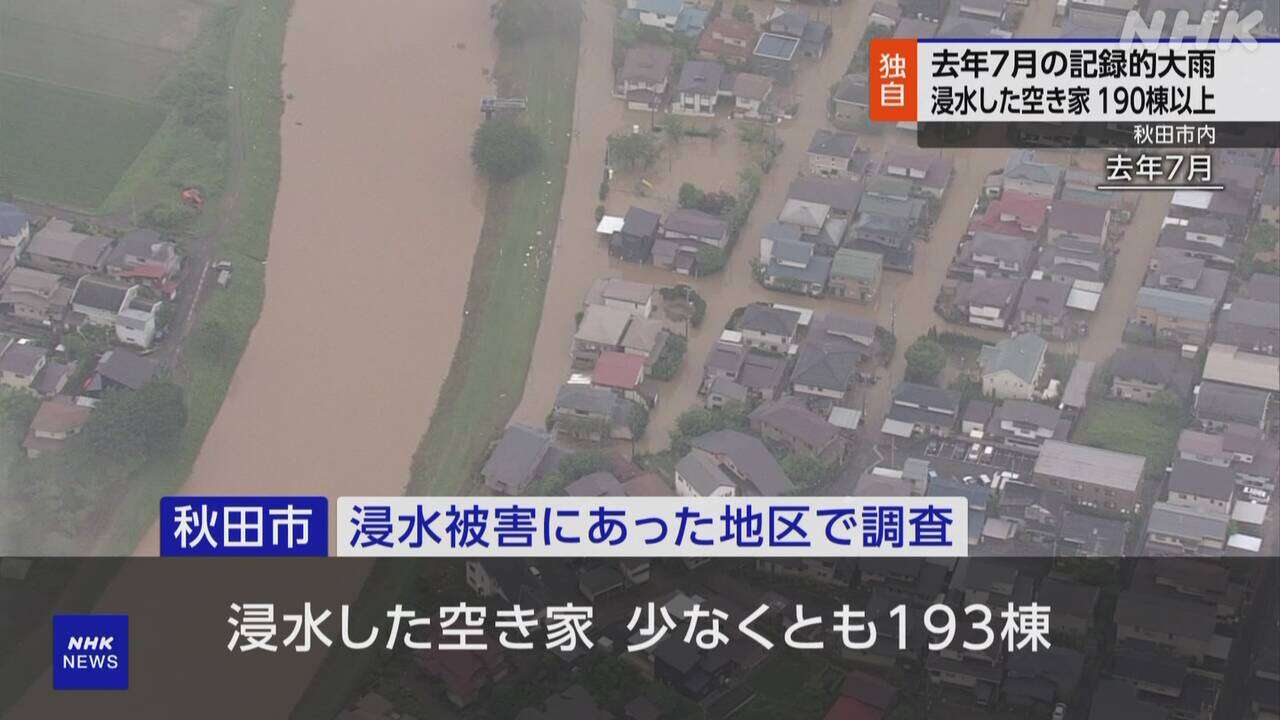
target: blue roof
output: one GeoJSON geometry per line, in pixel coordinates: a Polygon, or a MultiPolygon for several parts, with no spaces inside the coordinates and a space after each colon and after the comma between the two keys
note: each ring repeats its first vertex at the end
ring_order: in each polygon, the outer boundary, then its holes
{"type": "Polygon", "coordinates": [[[775,260],[770,263],[766,271],[769,276],[776,278],[788,278],[807,283],[820,284],[825,284],[829,278],[831,263],[831,259],[823,256],[813,256],[805,268],[799,268],[781,265],[775,260]]]}
{"type": "Polygon", "coordinates": [[[19,234],[22,230],[29,222],[29,216],[23,211],[15,206],[5,203],[0,203],[0,236],[10,237],[19,234]]]}
{"type": "Polygon", "coordinates": [[[709,10],[696,7],[685,7],[679,14],[674,30],[679,33],[694,37],[698,36],[706,26],[710,14],[709,10]]]}
{"type": "Polygon", "coordinates": [[[1153,310],[1163,315],[1206,322],[1211,320],[1217,302],[1212,298],[1149,287],[1141,287],[1138,293],[1137,306],[1153,310]]]}
{"type": "Polygon", "coordinates": [[[799,39],[770,33],[763,33],[758,40],[754,53],[757,56],[789,62],[794,56],[799,44],[799,39]]]}

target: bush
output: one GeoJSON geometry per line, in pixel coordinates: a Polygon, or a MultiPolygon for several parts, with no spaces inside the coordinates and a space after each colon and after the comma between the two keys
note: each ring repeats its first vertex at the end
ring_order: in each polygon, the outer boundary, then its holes
{"type": "Polygon", "coordinates": [[[790,453],[783,458],[780,464],[785,474],[799,490],[807,490],[824,484],[834,477],[838,468],[834,465],[825,463],[815,456],[807,453],[790,453]]]}
{"type": "Polygon", "coordinates": [[[907,364],[906,377],[909,381],[929,383],[933,381],[946,365],[947,360],[946,349],[938,342],[926,336],[921,336],[906,351],[905,356],[907,364]]]}
{"type": "Polygon", "coordinates": [[[713,274],[723,269],[727,263],[728,258],[727,253],[719,248],[705,246],[698,249],[696,256],[697,274],[700,276],[713,274]]]}
{"type": "Polygon", "coordinates": [[[171,450],[180,438],[187,419],[186,407],[181,388],[171,382],[153,381],[136,391],[110,391],[98,405],[85,425],[82,435],[85,446],[97,456],[111,464],[123,466],[171,450]]]}
{"type": "Polygon", "coordinates": [[[747,411],[745,407],[736,403],[732,403],[715,409],[695,408],[685,412],[677,419],[676,428],[670,432],[671,450],[680,457],[689,452],[691,440],[707,433],[725,429],[744,430],[748,427],[747,411]]]}
{"type": "Polygon", "coordinates": [[[608,154],[610,161],[628,169],[645,169],[653,165],[659,154],[659,148],[652,135],[645,133],[620,133],[609,136],[607,143],[608,154]]]}
{"type": "Polygon", "coordinates": [[[143,226],[162,232],[175,232],[186,226],[195,216],[197,212],[194,208],[176,201],[157,203],[144,211],[139,219],[143,226]]]}
{"type": "Polygon", "coordinates": [[[539,161],[541,154],[540,140],[532,130],[510,118],[494,118],[484,122],[476,131],[471,150],[471,157],[478,171],[491,180],[504,181],[520,176],[534,167],[539,161]]]}
{"type": "Polygon", "coordinates": [[[687,350],[687,340],[683,336],[675,335],[669,335],[657,360],[649,372],[650,376],[659,380],[671,380],[678,373],[687,350]]]}

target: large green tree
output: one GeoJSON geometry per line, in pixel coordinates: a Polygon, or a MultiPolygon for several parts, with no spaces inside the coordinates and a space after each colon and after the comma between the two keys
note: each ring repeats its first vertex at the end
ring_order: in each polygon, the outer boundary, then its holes
{"type": "Polygon", "coordinates": [[[84,428],[82,435],[85,449],[108,462],[117,465],[131,464],[174,448],[187,421],[187,411],[181,388],[168,381],[154,381],[135,391],[120,390],[109,392],[94,410],[84,428]]]}
{"type": "Polygon", "coordinates": [[[538,136],[528,127],[518,123],[513,118],[497,117],[484,122],[476,131],[471,150],[471,157],[476,168],[490,180],[503,181],[518,177],[534,167],[541,157],[541,145],[538,136]]]}
{"type": "Polygon", "coordinates": [[[926,336],[921,336],[906,349],[905,357],[907,365],[906,372],[907,379],[914,382],[932,382],[946,365],[946,350],[940,343],[926,336]]]}

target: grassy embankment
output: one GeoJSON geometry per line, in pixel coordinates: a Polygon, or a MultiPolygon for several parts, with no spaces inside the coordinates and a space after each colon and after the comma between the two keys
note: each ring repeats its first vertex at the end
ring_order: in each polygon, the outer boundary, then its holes
{"type": "MultiPolygon", "coordinates": [[[[540,168],[516,180],[489,188],[484,224],[469,283],[465,319],[453,361],[428,428],[415,455],[408,493],[425,495],[460,493],[472,484],[490,446],[505,425],[521,398],[540,319],[560,209],[572,127],[579,40],[576,30],[539,37],[502,47],[496,75],[504,93],[528,96],[529,106],[522,119],[541,137],[543,153],[540,168]]],[[[337,713],[376,671],[379,656],[373,653],[354,653],[335,648],[328,656],[294,713],[295,717],[330,717],[337,713]]],[[[362,591],[357,612],[372,616],[409,594],[417,572],[412,562],[377,563],[362,591]]]]}
{"type": "MultiPolygon", "coordinates": [[[[99,548],[101,552],[129,554],[154,519],[160,497],[173,492],[185,481],[228,388],[237,363],[261,310],[265,289],[265,268],[260,262],[266,255],[280,172],[279,119],[283,109],[281,90],[281,60],[290,0],[243,3],[233,29],[226,73],[236,95],[229,127],[233,157],[228,157],[228,191],[238,195],[225,233],[217,239],[216,256],[232,260],[236,267],[233,290],[211,294],[200,313],[196,334],[214,324],[222,341],[216,351],[191,349],[183,355],[182,381],[188,406],[188,420],[178,452],[149,463],[128,485],[119,503],[120,509],[99,548]]],[[[155,157],[162,163],[167,150],[158,146],[155,157]]],[[[175,136],[170,147],[181,147],[181,138],[175,136]]]]}

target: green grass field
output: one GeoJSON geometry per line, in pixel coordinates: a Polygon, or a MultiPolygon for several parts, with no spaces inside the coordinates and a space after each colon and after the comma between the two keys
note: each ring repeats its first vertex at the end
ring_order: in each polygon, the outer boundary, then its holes
{"type": "Polygon", "coordinates": [[[107,196],[165,119],[165,111],[155,106],[0,74],[0,159],[0,190],[78,208],[95,209],[107,196]]]}
{"type": "Polygon", "coordinates": [[[1076,443],[1144,456],[1147,458],[1146,473],[1150,475],[1161,472],[1171,461],[1176,448],[1178,436],[1183,423],[1179,414],[1161,407],[1101,398],[1091,399],[1080,425],[1073,434],[1072,440],[1076,443]]]}

